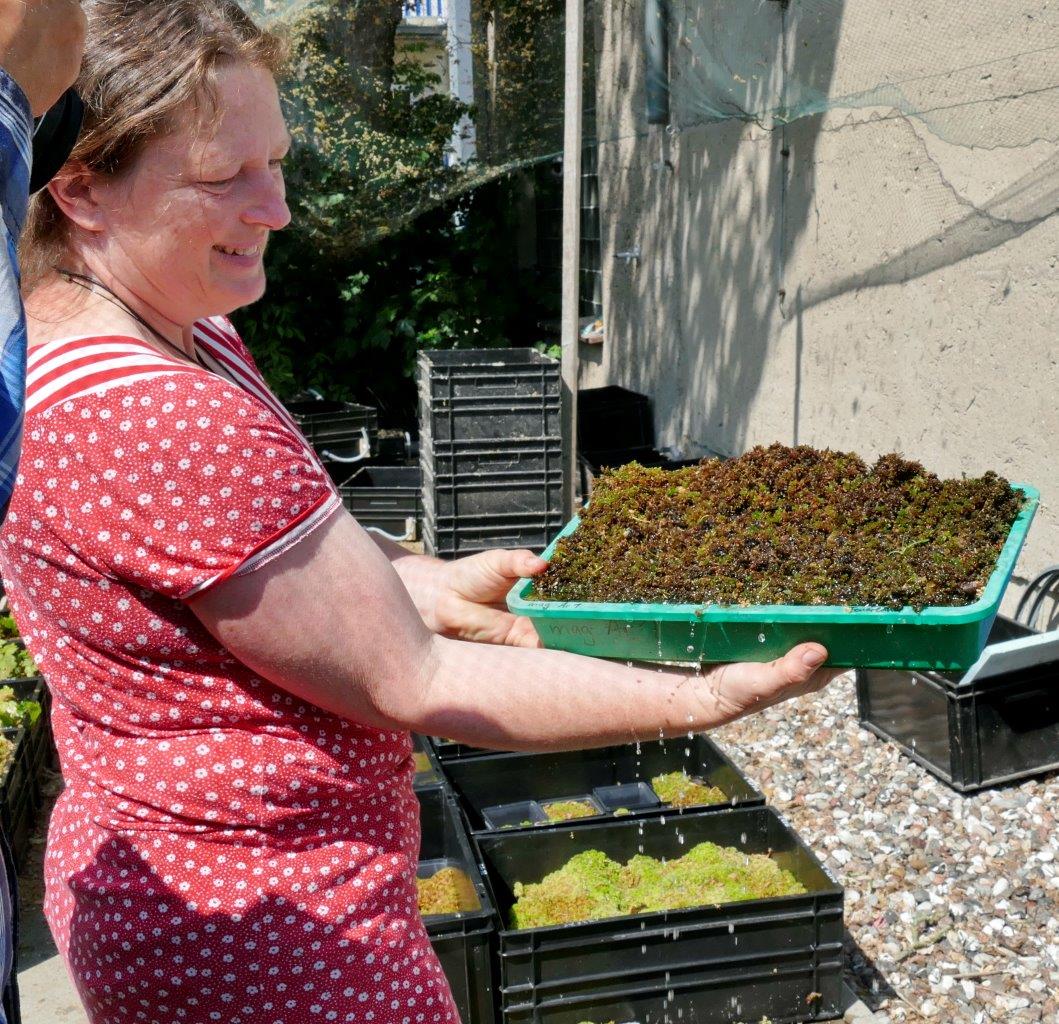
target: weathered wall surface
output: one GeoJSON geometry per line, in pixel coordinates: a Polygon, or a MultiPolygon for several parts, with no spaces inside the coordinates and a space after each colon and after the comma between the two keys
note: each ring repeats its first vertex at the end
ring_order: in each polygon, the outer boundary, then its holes
{"type": "MultiPolygon", "coordinates": [[[[584,386],[619,383],[653,395],[659,443],[689,455],[709,450],[732,454],[775,440],[857,450],[867,458],[896,449],[944,475],[977,474],[991,468],[1041,488],[1044,503],[1017,575],[1026,577],[1059,559],[1059,221],[1059,146],[1037,138],[1031,123],[1051,113],[1045,137],[1059,119],[1059,93],[1039,90],[1039,65],[1017,64],[1047,36],[1059,47],[1059,17],[1045,0],[999,0],[988,24],[967,25],[965,38],[918,7],[904,19],[868,4],[830,3],[827,17],[812,18],[774,3],[742,4],[721,0],[686,6],[672,40],[673,131],[644,124],[643,7],[617,0],[604,8],[599,34],[599,168],[604,241],[606,342],[601,352],[585,351],[584,386]],[[767,100],[839,99],[862,89],[858,103],[820,102],[820,112],[779,126],[734,120],[696,124],[696,103],[712,70],[681,39],[734,30],[757,51],[756,72],[731,83],[734,104],[748,110],[767,100]],[[943,47],[938,64],[968,70],[914,82],[916,115],[901,114],[887,89],[865,92],[883,39],[903,55],[902,46],[943,47]],[[641,262],[624,264],[611,256],[639,244],[641,262]],[[996,67],[980,60],[991,52],[1012,60],[996,67]]],[[[887,53],[886,75],[905,58],[887,53]]]]}

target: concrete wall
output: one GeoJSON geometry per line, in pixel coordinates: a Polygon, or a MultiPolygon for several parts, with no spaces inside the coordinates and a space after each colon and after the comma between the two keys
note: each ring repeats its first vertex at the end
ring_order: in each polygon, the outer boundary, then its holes
{"type": "Polygon", "coordinates": [[[601,350],[582,346],[584,386],[619,383],[653,395],[659,443],[689,455],[708,450],[731,454],[774,440],[856,450],[867,459],[896,449],[942,475],[979,474],[988,469],[1040,487],[1044,502],[1017,574],[1024,578],[1059,559],[1059,219],[1059,148],[1055,143],[1059,104],[1054,54],[1033,58],[1019,55],[1059,40],[1059,25],[1046,0],[996,0],[984,15],[965,19],[965,5],[949,5],[944,24],[920,4],[877,5],[853,2],[749,3],[744,0],[672,0],[672,130],[645,125],[642,3],[613,0],[596,29],[599,48],[599,169],[604,243],[606,341],[601,350]],[[734,106],[758,110],[793,104],[822,111],[781,124],[705,120],[702,96],[717,93],[717,67],[704,60],[696,42],[729,32],[748,42],[754,58],[724,83],[734,106]],[[627,265],[611,257],[638,244],[644,257],[627,265]],[[1042,74],[1054,78],[1052,90],[1040,88],[1042,74]]]}

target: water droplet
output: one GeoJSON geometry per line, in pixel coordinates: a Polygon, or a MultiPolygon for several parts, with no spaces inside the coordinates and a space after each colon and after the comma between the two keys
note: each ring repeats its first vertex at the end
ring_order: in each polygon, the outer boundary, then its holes
{"type": "Polygon", "coordinates": [[[744,844],[747,842],[747,834],[748,833],[744,832],[740,834],[740,842],[744,844]]]}
{"type": "Polygon", "coordinates": [[[766,637],[764,633],[759,633],[757,638],[759,643],[765,643],[766,637]]]}
{"type": "Polygon", "coordinates": [[[735,930],[735,924],[730,922],[728,925],[728,930],[730,934],[733,934],[735,930]]]}
{"type": "Polygon", "coordinates": [[[888,623],[885,628],[885,634],[892,634],[894,630],[894,627],[892,623],[888,623]]]}
{"type": "Polygon", "coordinates": [[[625,625],[625,629],[627,632],[632,630],[632,624],[627,622],[625,625]]]}
{"type": "Polygon", "coordinates": [[[693,653],[695,649],[693,644],[689,644],[686,648],[687,653],[693,653]]]}

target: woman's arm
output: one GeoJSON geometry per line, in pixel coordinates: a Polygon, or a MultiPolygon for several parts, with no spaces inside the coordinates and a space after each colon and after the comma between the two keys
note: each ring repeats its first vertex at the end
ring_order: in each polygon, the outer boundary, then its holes
{"type": "Polygon", "coordinates": [[[293,548],[253,573],[230,579],[191,600],[188,604],[213,635],[252,670],[301,698],[350,719],[379,728],[407,729],[501,749],[558,749],[596,746],[705,730],[792,696],[819,688],[839,673],[816,671],[827,654],[818,644],[803,644],[772,664],[716,666],[698,674],[631,667],[560,652],[475,644],[438,636],[428,629],[384,554],[347,513],[339,512],[293,548]]]}

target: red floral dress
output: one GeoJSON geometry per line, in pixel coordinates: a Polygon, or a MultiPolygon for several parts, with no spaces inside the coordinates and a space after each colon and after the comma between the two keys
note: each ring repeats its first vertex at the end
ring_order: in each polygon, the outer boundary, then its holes
{"type": "Polygon", "coordinates": [[[228,321],[220,318],[195,325],[201,369],[167,358],[134,337],[90,337],[46,343],[30,353],[23,456],[15,496],[0,532],[0,567],[13,610],[54,696],[53,722],[66,786],[51,818],[46,859],[46,916],[93,1023],[290,1024],[331,1021],[384,1024],[457,1024],[458,1015],[418,914],[415,883],[419,830],[409,735],[366,728],[306,703],[254,674],[208,634],[183,602],[231,575],[251,572],[302,539],[342,506],[325,472],[265,383],[228,321]]]}

